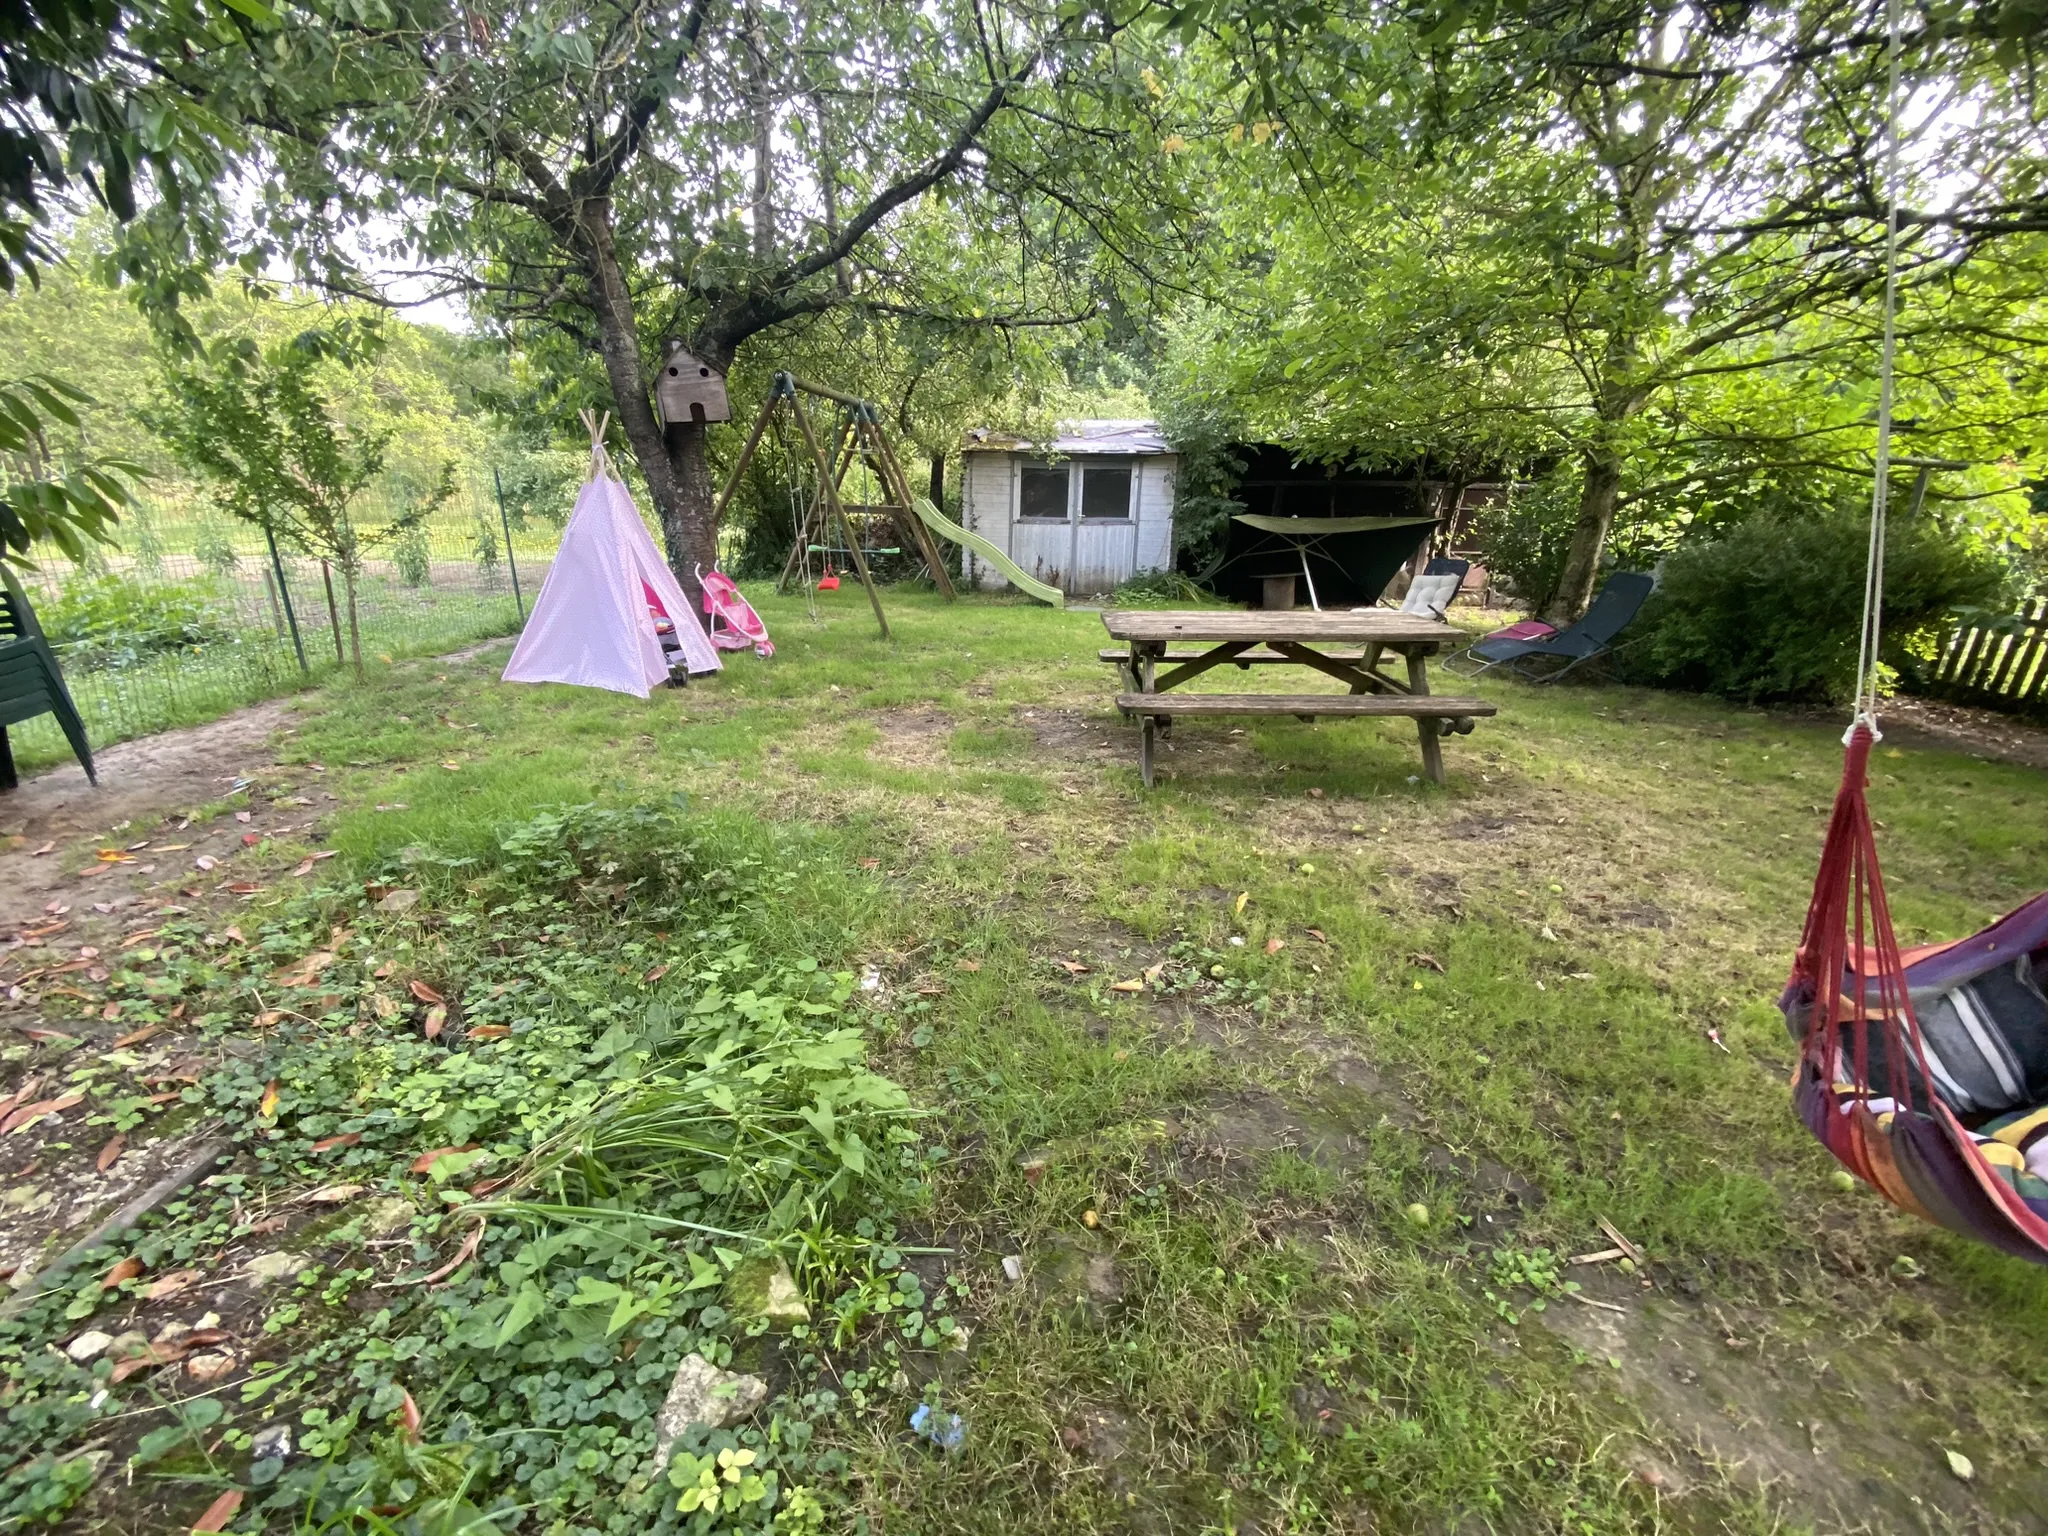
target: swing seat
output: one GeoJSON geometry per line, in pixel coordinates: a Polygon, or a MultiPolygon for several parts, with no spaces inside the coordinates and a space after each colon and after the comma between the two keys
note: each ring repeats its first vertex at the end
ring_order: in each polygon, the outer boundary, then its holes
{"type": "Polygon", "coordinates": [[[1900,951],[1892,930],[1864,791],[1872,732],[1861,724],[1854,729],[1799,952],[1779,1006],[1802,1051],[1793,1094],[1804,1123],[1845,1168],[1905,1211],[2034,1263],[2048,1263],[2048,968],[2048,892],[2036,897],[1978,933],[1953,942],[1900,951]]]}
{"type": "Polygon", "coordinates": [[[841,586],[840,580],[836,575],[828,574],[821,578],[817,585],[817,591],[837,591],[841,586]]]}

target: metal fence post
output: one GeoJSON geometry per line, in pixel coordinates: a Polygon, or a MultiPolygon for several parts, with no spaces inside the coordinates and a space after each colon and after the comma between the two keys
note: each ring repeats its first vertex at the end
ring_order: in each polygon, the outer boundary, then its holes
{"type": "Polygon", "coordinates": [[[493,465],[493,474],[497,500],[501,517],[501,526],[504,532],[506,557],[513,587],[520,620],[522,627],[524,622],[524,607],[513,549],[511,532],[503,495],[501,474],[499,468],[493,465]]]}
{"type": "Polygon", "coordinates": [[[272,528],[266,524],[264,530],[278,587],[298,661],[304,676],[310,674],[292,602],[286,582],[276,539],[272,528]]]}

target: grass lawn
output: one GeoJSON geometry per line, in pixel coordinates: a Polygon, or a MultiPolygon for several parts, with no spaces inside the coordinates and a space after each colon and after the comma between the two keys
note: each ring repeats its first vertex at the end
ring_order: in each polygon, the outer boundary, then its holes
{"type": "MultiPolygon", "coordinates": [[[[234,1528],[436,1531],[662,1529],[1091,1532],[2030,1530],[2048,1516],[2048,1277],[1844,1190],[1789,1108],[1790,1045],[1775,1009],[1839,770],[1840,727],[1637,690],[1481,683],[1501,714],[1445,744],[1449,789],[1426,784],[1408,723],[1183,721],[1155,792],[1142,792],[1095,614],[890,592],[887,643],[852,587],[810,622],[800,599],[762,601],[778,653],[653,700],[497,683],[503,646],[455,663],[407,662],[310,694],[273,770],[195,814],[193,833],[250,806],[269,818],[311,786],[334,799],[237,856],[252,891],[210,882],[103,983],[42,992],[39,1019],[87,1043],[14,1045],[8,1072],[80,1076],[92,1104],[170,1133],[217,1121],[240,1152],[233,1168],[108,1250],[145,1254],[140,1276],[70,1284],[0,1327],[6,1405],[24,1449],[0,1506],[106,1531],[181,1528],[222,1492],[246,1491],[234,1528]],[[232,1373],[193,1423],[190,1373],[110,1374],[52,1353],[81,1327],[141,1327],[151,1279],[179,1267],[210,1278],[288,1242],[297,1278],[220,1293],[232,1373]],[[645,1475],[653,1409],[686,1350],[764,1375],[778,1399],[736,1436],[693,1438],[717,1513],[645,1475]],[[726,1228],[779,1234],[811,1312],[793,1333],[749,1322],[725,1275],[747,1246],[726,1228]],[[155,1020],[203,1063],[176,1102],[119,1111],[146,1046],[112,1047],[137,1020],[155,1020]],[[831,1070],[788,1049],[788,1019],[858,1026],[831,1070]],[[252,1472],[250,1437],[276,1420],[300,1437],[283,1471],[252,1472]],[[760,1070],[733,1078],[691,1030],[710,1017],[760,1070]],[[910,1431],[919,1403],[966,1421],[951,1453],[910,1431]],[[1646,1253],[1640,1271],[1564,1260],[1611,1246],[1603,1221],[1646,1253]],[[583,803],[618,814],[566,823],[536,813],[583,803]],[[781,1480],[761,1498],[738,1451],[781,1480]],[[458,1253],[479,1201],[487,1236],[458,1253]]],[[[2048,860],[2048,775],[1947,753],[1880,747],[1873,800],[1903,942],[1971,930],[2040,888],[2048,860]]],[[[89,1160],[107,1132],[86,1130],[49,1152],[89,1160]]],[[[1254,670],[1216,687],[1314,689],[1254,670]]]]}

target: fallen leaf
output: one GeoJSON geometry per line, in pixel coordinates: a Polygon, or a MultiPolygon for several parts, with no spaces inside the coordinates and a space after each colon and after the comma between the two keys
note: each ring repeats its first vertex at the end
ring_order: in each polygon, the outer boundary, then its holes
{"type": "Polygon", "coordinates": [[[876,858],[864,858],[858,861],[859,867],[865,869],[875,869],[879,867],[880,860],[876,858]]]}
{"type": "Polygon", "coordinates": [[[501,1024],[489,1024],[473,1027],[466,1032],[470,1039],[487,1040],[505,1038],[511,1033],[510,1025],[501,1024]]]}
{"type": "Polygon", "coordinates": [[[1317,928],[1309,928],[1305,930],[1311,937],[1325,944],[1329,943],[1326,934],[1321,930],[1317,928]]]}
{"type": "Polygon", "coordinates": [[[1236,901],[1234,907],[1234,915],[1242,916],[1249,899],[1249,891],[1241,892],[1236,901]]]}
{"type": "Polygon", "coordinates": [[[1430,969],[1442,974],[1446,973],[1446,969],[1442,962],[1431,954],[1424,952],[1417,952],[1407,956],[1407,961],[1410,965],[1430,969]]]}
{"type": "Polygon", "coordinates": [[[279,1084],[274,1078],[266,1086],[259,1103],[259,1115],[265,1119],[275,1116],[279,1101],[279,1084]]]}
{"type": "Polygon", "coordinates": [[[287,970],[279,973],[277,979],[280,985],[296,987],[305,987],[313,985],[317,977],[335,962],[335,952],[322,950],[311,953],[287,970]]]}
{"type": "MultiPolygon", "coordinates": [[[[484,1233],[486,1224],[480,1221],[469,1233],[452,1258],[434,1271],[418,1280],[402,1283],[434,1285],[448,1278],[474,1255],[484,1233]]],[[[495,1186],[505,1180],[492,1181],[495,1186]]]]}
{"type": "Polygon", "coordinates": [[[149,1344],[136,1353],[120,1361],[114,1366],[110,1379],[111,1384],[119,1384],[135,1374],[181,1360],[197,1346],[192,1335],[188,1335],[160,1344],[149,1344]]]}
{"type": "Polygon", "coordinates": [[[133,856],[124,850],[108,849],[99,849],[96,856],[102,864],[125,863],[135,863],[133,856]]]}
{"type": "Polygon", "coordinates": [[[1285,941],[1277,937],[1271,937],[1265,942],[1264,952],[1269,955],[1274,954],[1285,948],[1285,941]]]}
{"type": "Polygon", "coordinates": [[[1113,982],[1109,989],[1116,992],[1133,993],[1142,992],[1145,988],[1144,980],[1137,978],[1113,982]]]}
{"type": "Polygon", "coordinates": [[[229,893],[244,896],[259,893],[263,888],[260,883],[242,881],[231,883],[225,887],[229,893]]]}
{"type": "Polygon", "coordinates": [[[39,857],[44,856],[54,851],[56,845],[52,842],[47,842],[32,852],[31,857],[39,857]]]}
{"type": "Polygon", "coordinates": [[[213,870],[217,865],[219,861],[209,854],[201,854],[194,861],[196,868],[203,872],[213,870]]]}
{"type": "Polygon", "coordinates": [[[1163,974],[1166,965],[1162,962],[1146,968],[1142,975],[1142,979],[1148,983],[1155,983],[1159,981],[1163,974]]]}
{"type": "Polygon", "coordinates": [[[271,1235],[285,1230],[289,1224],[288,1217],[281,1212],[261,1219],[251,1224],[249,1228],[250,1235],[271,1235]]]}
{"type": "Polygon", "coordinates": [[[222,931],[222,937],[229,942],[238,943],[246,943],[245,938],[238,926],[230,925],[222,931]]]}
{"type": "Polygon", "coordinates": [[[644,984],[652,984],[658,981],[670,971],[671,965],[665,962],[650,969],[642,978],[644,984]]]}
{"type": "Polygon", "coordinates": [[[96,1158],[96,1169],[104,1174],[117,1160],[125,1147],[125,1135],[117,1133],[103,1146],[96,1158]]]}
{"type": "Polygon", "coordinates": [[[363,1192],[365,1185],[353,1183],[339,1183],[321,1187],[311,1192],[303,1198],[312,1203],[327,1204],[338,1204],[347,1202],[363,1192]]]}
{"type": "Polygon", "coordinates": [[[415,979],[408,983],[409,990],[416,999],[431,1004],[441,1004],[446,1002],[444,995],[425,982],[415,979]]]}
{"type": "Polygon", "coordinates": [[[1090,973],[1090,967],[1077,961],[1069,960],[1060,960],[1055,963],[1070,974],[1076,976],[1090,973]]]}
{"type": "Polygon", "coordinates": [[[145,1267],[142,1260],[138,1256],[131,1255],[116,1262],[104,1275],[101,1282],[101,1289],[111,1289],[140,1275],[145,1267]]]}
{"type": "Polygon", "coordinates": [[[59,1114],[85,1101],[82,1093],[70,1093],[58,1097],[26,1105],[9,1113],[5,1120],[0,1120],[0,1134],[7,1134],[26,1127],[49,1115],[59,1114]]]}
{"type": "Polygon", "coordinates": [[[1970,1458],[1958,1451],[1946,1448],[1945,1453],[1949,1467],[1957,1478],[1967,1481],[1974,1479],[1974,1465],[1970,1458]]]}
{"type": "Polygon", "coordinates": [[[312,872],[315,866],[315,860],[308,857],[295,866],[291,873],[295,876],[304,876],[312,872]]]}
{"type": "Polygon", "coordinates": [[[245,1496],[242,1489],[230,1489],[219,1496],[189,1529],[196,1535],[223,1532],[239,1511],[245,1496]]]}
{"type": "Polygon", "coordinates": [[[957,962],[956,968],[962,972],[977,973],[983,968],[978,960],[964,959],[957,962]]]}
{"type": "Polygon", "coordinates": [[[41,1028],[35,1028],[24,1031],[27,1038],[38,1043],[68,1042],[77,1038],[56,1030],[41,1028]]]}
{"type": "Polygon", "coordinates": [[[447,1021],[448,1011],[445,1005],[437,1004],[428,1010],[422,1025],[424,1038],[431,1040],[436,1038],[442,1033],[447,1021]]]}
{"type": "Polygon", "coordinates": [[[122,1006],[118,1001],[108,1001],[100,1011],[100,1017],[106,1021],[115,1021],[121,1016],[122,1006]]]}
{"type": "Polygon", "coordinates": [[[252,1021],[252,1027],[259,1029],[266,1029],[274,1026],[286,1016],[283,1010],[267,1010],[256,1015],[252,1021]]]}
{"type": "Polygon", "coordinates": [[[162,1030],[163,1025],[159,1023],[151,1023],[117,1038],[113,1043],[115,1049],[125,1048],[144,1042],[162,1030]]]}
{"type": "Polygon", "coordinates": [[[416,1443],[420,1440],[423,1420],[420,1410],[409,1392],[402,1389],[403,1399],[399,1412],[406,1440],[416,1443]]]}
{"type": "Polygon", "coordinates": [[[149,929],[125,937],[118,946],[125,950],[159,936],[161,929],[149,929]]]}
{"type": "Polygon", "coordinates": [[[417,1173],[425,1173],[442,1157],[457,1153],[477,1150],[477,1144],[468,1144],[461,1146],[448,1146],[436,1149],[420,1154],[410,1166],[410,1171],[417,1173]]]}
{"type": "Polygon", "coordinates": [[[452,772],[459,772],[461,768],[461,763],[451,760],[441,762],[441,766],[444,770],[452,772]]]}
{"type": "Polygon", "coordinates": [[[141,1294],[146,1300],[154,1301],[168,1299],[188,1289],[204,1277],[203,1272],[195,1269],[184,1269],[168,1273],[144,1288],[141,1294]]]}
{"type": "Polygon", "coordinates": [[[245,810],[234,812],[234,818],[237,822],[246,824],[252,820],[252,812],[245,810]]]}
{"type": "Polygon", "coordinates": [[[313,1142],[310,1152],[318,1153],[338,1147],[345,1147],[359,1144],[362,1139],[361,1133],[343,1133],[313,1142]]]}

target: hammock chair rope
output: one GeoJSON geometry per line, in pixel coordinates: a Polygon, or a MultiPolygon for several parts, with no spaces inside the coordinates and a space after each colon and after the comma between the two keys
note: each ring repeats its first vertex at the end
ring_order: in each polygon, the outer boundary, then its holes
{"type": "MultiPolygon", "coordinates": [[[[2048,961],[2048,893],[1969,938],[1904,954],[1898,945],[1879,864],[1867,793],[1869,758],[1875,743],[1895,395],[1900,163],[1901,0],[1888,0],[1883,323],[1872,506],[1858,662],[1844,766],[1798,951],[1780,1006],[1801,1048],[1793,1084],[1796,1107],[1810,1130],[1846,1168],[1912,1214],[2032,1262],[2048,1263],[2048,1087],[2048,1003],[2033,975],[2036,956],[2048,961]],[[1922,1018],[1943,1022],[1939,1050],[1932,1049],[1922,1018]]],[[[1933,468],[1957,467],[1933,460],[1907,459],[1920,468],[1915,504],[1933,468]]]]}

